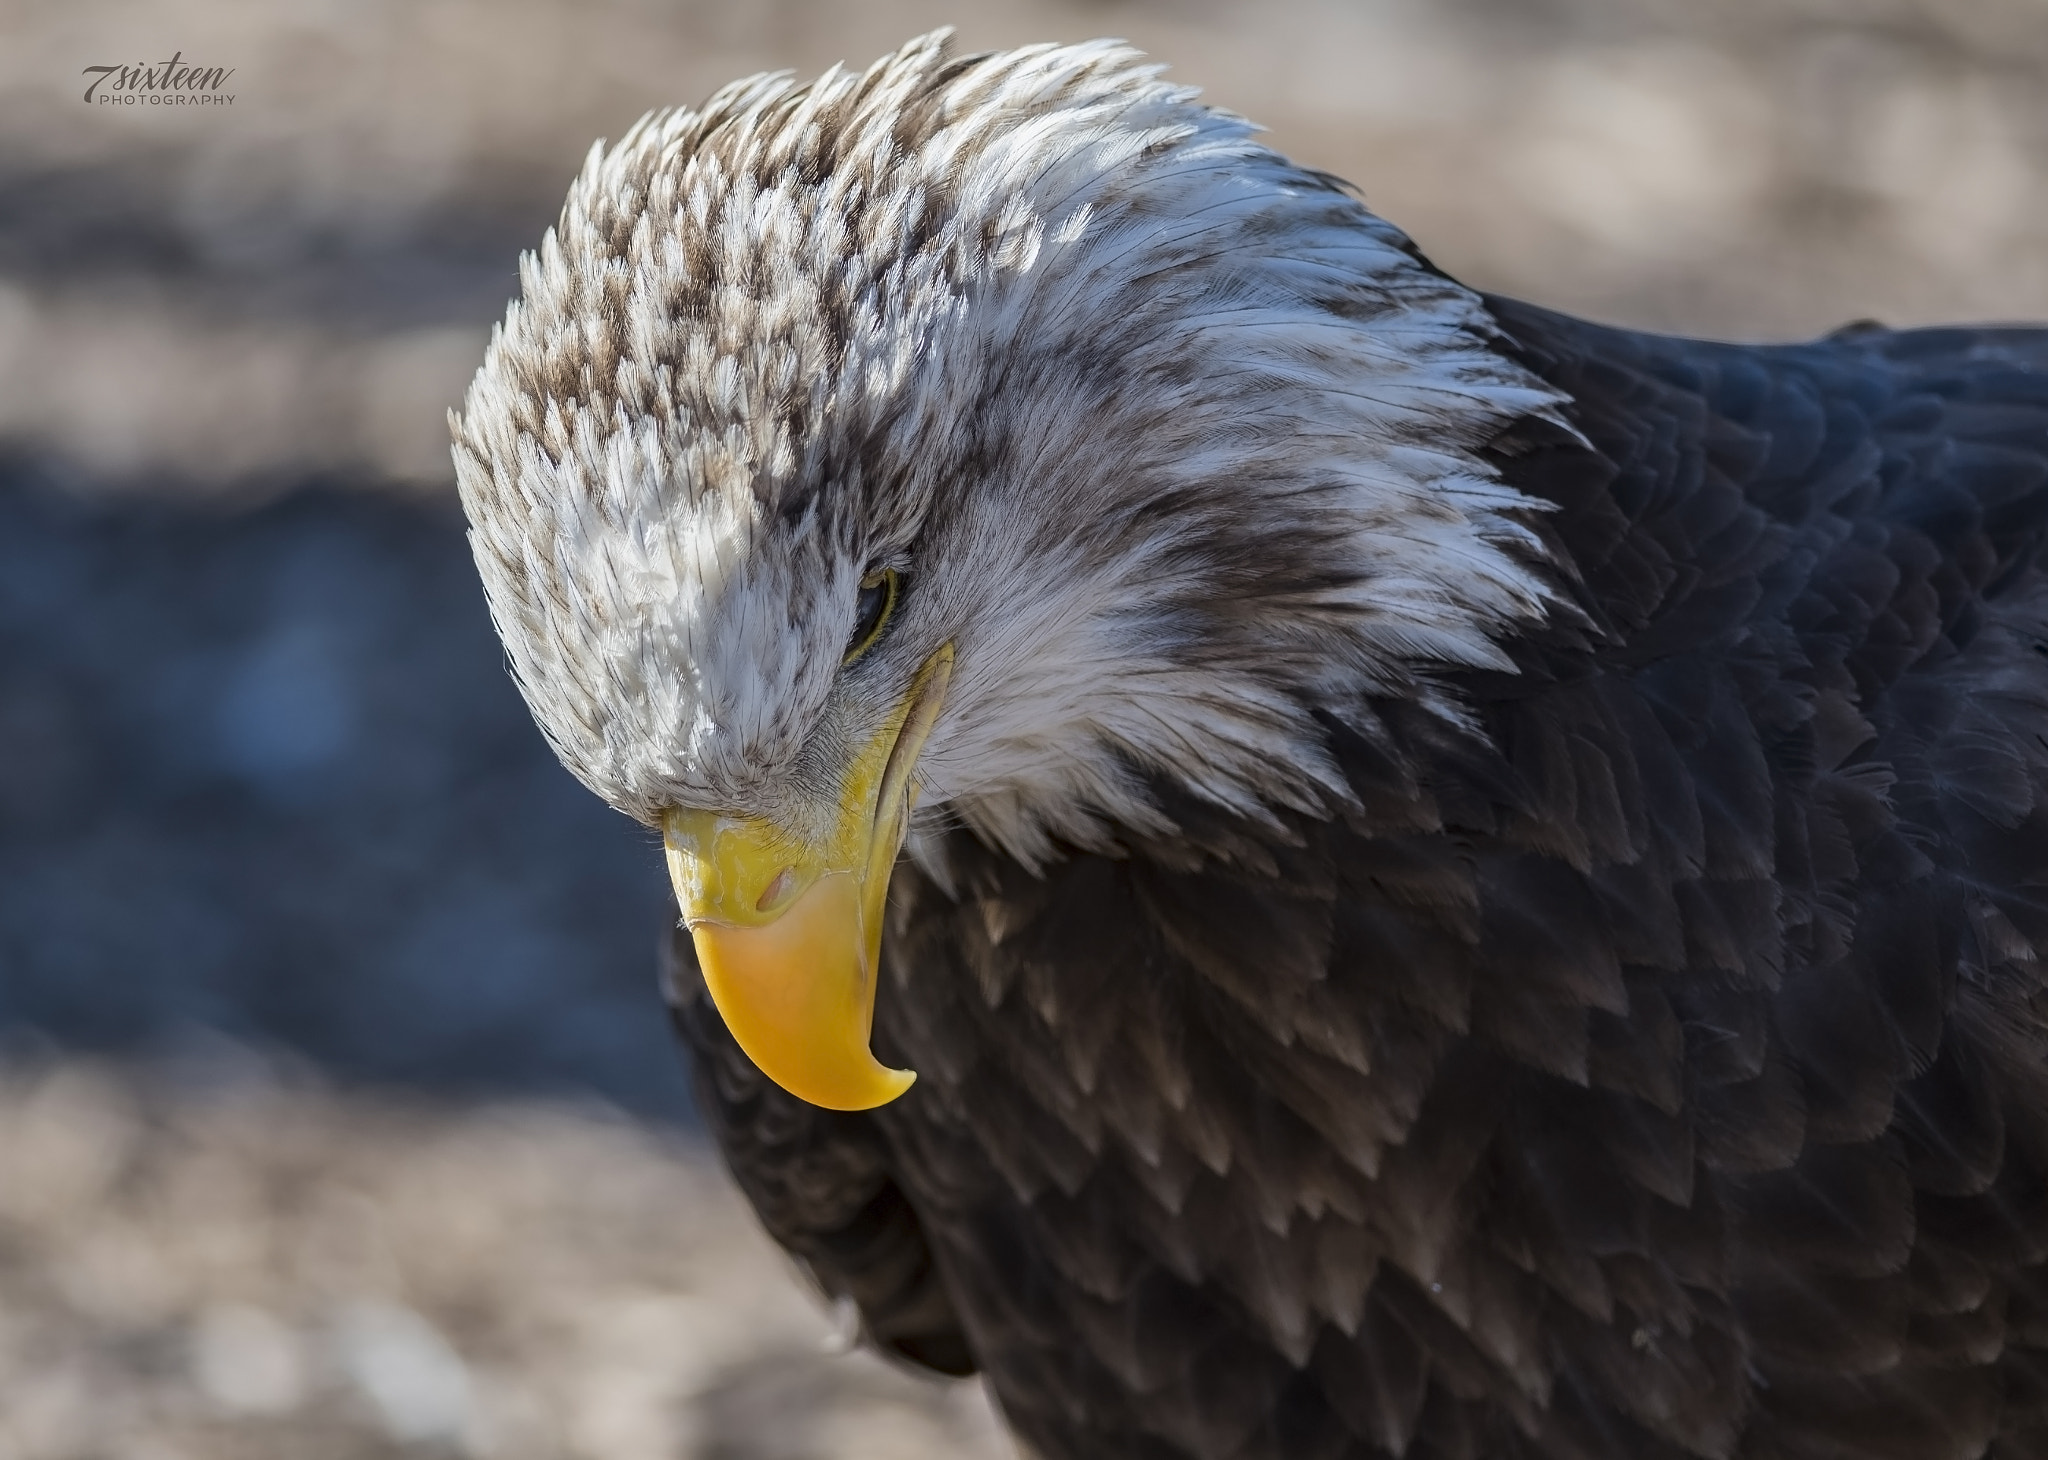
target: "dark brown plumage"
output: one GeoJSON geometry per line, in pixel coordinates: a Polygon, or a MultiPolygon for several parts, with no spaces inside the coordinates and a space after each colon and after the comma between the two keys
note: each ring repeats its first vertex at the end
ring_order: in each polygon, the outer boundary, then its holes
{"type": "Polygon", "coordinates": [[[1326,733],[1359,808],[1328,820],[1288,811],[1268,830],[1158,785],[1179,836],[1131,840],[1127,858],[1074,852],[1035,875],[961,831],[943,846],[956,896],[907,864],[897,872],[875,1049],[922,1076],[908,1097],[863,1115],[814,1110],[761,1077],[692,986],[689,939],[674,941],[678,1009],[706,1118],[769,1230],[833,1292],[854,1298],[877,1344],[945,1373],[985,1370],[1013,1423],[1050,1460],[1362,1460],[1366,1457],[1797,1457],[1801,1460],[2015,1460],[2048,1453],[2048,1039],[2038,950],[2048,936],[2048,330],[1850,330],[1810,345],[1750,348],[1629,334],[1492,298],[1504,350],[1566,396],[1569,431],[1532,417],[1488,448],[1509,484],[1558,508],[1540,518],[1575,609],[1504,641],[1519,672],[1444,670],[1475,711],[1469,731],[1397,697],[1326,733]]]}

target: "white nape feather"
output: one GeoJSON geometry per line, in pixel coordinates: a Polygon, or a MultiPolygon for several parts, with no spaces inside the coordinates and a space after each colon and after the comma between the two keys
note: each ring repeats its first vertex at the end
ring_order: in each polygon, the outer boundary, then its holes
{"type": "Polygon", "coordinates": [[[872,731],[934,647],[956,644],[954,683],[918,768],[925,796],[1024,861],[1167,827],[1146,783],[1159,776],[1244,815],[1328,807],[1347,797],[1314,715],[1355,716],[1368,695],[1408,693],[1456,714],[1431,672],[1508,665],[1500,643],[1553,607],[1530,502],[1499,482],[1480,449],[1518,419],[1559,419],[1557,394],[1499,352],[1482,301],[1421,263],[1404,238],[1325,178],[1296,168],[1117,43],[1041,47],[952,61],[943,34],[922,38],[858,75],[835,70],[807,87],[774,75],[732,85],[699,110],[654,114],[588,162],[523,281],[454,425],[459,483],[492,613],[533,713],[565,764],[599,796],[643,821],[676,804],[777,816],[797,826],[826,815],[847,750],[872,731]],[[904,603],[876,651],[841,669],[858,579],[874,564],[906,573],[904,603]]]}

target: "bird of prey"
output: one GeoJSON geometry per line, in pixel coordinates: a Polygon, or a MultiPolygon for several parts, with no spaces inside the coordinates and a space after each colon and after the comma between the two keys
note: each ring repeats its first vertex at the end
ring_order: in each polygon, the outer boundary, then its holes
{"type": "Polygon", "coordinates": [[[1609,329],[1461,286],[1334,178],[1295,166],[1116,43],[956,56],[933,35],[856,72],[746,80],[592,151],[452,426],[476,560],[513,673],[559,758],[596,795],[662,835],[681,911],[671,978],[705,1120],[767,1228],[890,1354],[948,1373],[981,1371],[1028,1449],[1047,1460],[2022,1459],[2048,1447],[2048,330],[1850,328],[1808,344],[1744,347],[1609,329]]]}

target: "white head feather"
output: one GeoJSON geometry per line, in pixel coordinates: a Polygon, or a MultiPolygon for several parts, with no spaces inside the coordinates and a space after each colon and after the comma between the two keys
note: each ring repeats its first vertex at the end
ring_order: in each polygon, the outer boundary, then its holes
{"type": "Polygon", "coordinates": [[[954,681],[918,768],[926,808],[941,805],[1025,861],[1166,826],[1146,785],[1160,777],[1237,812],[1326,807],[1346,799],[1314,715],[1353,716],[1371,694],[1429,695],[1434,671],[1507,665],[1499,643],[1551,608],[1529,501],[1499,482],[1479,450],[1517,419],[1556,416],[1557,394],[1499,352],[1481,300],[1423,264],[1405,239],[1323,176],[1299,170],[1114,42],[949,59],[943,34],[922,38],[858,75],[835,70],[806,87],[776,75],[735,83],[701,109],[650,115],[609,151],[593,149],[454,422],[460,488],[492,613],[533,713],[567,767],[614,807],[647,821],[674,804],[806,820],[831,799],[840,767],[940,643],[956,644],[954,681]],[[841,669],[859,579],[877,564],[905,573],[904,601],[876,651],[841,669]]]}

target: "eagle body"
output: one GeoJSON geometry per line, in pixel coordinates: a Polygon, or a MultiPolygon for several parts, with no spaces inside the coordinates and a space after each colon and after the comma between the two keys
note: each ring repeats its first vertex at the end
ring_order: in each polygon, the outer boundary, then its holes
{"type": "Polygon", "coordinates": [[[834,1292],[854,1297],[881,1345],[948,1372],[979,1364],[1025,1439],[1059,1460],[1565,1456],[2021,1457],[2048,1453],[2048,1050],[2041,1021],[2048,823],[2048,330],[1857,330],[1809,345],[1753,349],[1631,334],[1492,299],[1505,346],[1571,399],[1565,422],[1497,443],[1503,477],[1544,500],[1591,626],[1517,641],[1515,672],[1473,672],[1466,728],[1386,702],[1373,737],[1329,729],[1359,809],[1264,829],[1174,801],[1180,835],[1029,872],[959,830],[945,841],[947,893],[926,874],[902,883],[876,1039],[930,1088],[874,1113],[823,1113],[780,1092],[743,1059],[677,964],[701,1107],[768,1229],[834,1292]]]}
{"type": "Polygon", "coordinates": [[[2048,829],[2048,329],[1846,330],[1808,345],[1750,347],[1632,334],[1465,290],[1329,179],[1294,168],[1112,46],[952,58],[930,37],[857,76],[747,82],[593,156],[454,426],[477,558],[514,671],[563,762],[617,808],[665,830],[687,922],[671,938],[670,983],[705,1119],[766,1226],[886,1352],[948,1374],[979,1372],[1042,1460],[1952,1459],[2048,1456],[2048,829]],[[919,808],[889,889],[869,998],[874,1055],[918,1084],[876,1109],[823,1109],[786,1091],[735,1027],[713,965],[822,862],[891,744],[911,744],[919,808]],[[743,900],[703,891],[708,826],[743,828],[788,868],[743,900]]]}

